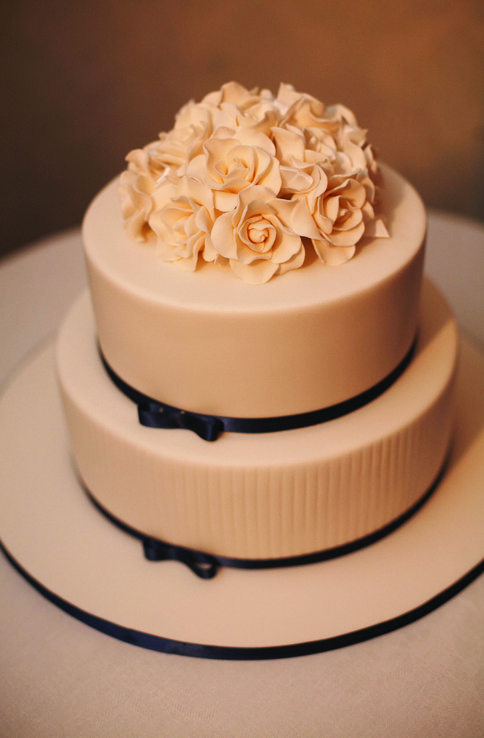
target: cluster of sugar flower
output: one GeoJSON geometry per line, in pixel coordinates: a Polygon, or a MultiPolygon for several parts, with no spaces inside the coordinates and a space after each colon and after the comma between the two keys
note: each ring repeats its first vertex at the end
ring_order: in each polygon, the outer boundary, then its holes
{"type": "Polygon", "coordinates": [[[275,275],[299,268],[305,260],[305,247],[312,246],[322,262],[332,265],[344,263],[354,255],[356,245],[363,236],[386,236],[385,226],[374,213],[376,164],[364,130],[359,128],[352,112],[340,105],[328,106],[308,95],[297,92],[292,86],[282,84],[276,97],[267,90],[249,90],[232,82],[207,96],[199,103],[190,102],[177,114],[174,128],[143,148],[132,151],[127,157],[128,167],[121,176],[119,189],[125,225],[130,236],[138,241],[155,241],[161,258],[195,271],[199,260],[228,264],[239,278],[254,284],[266,282],[275,275]]]}

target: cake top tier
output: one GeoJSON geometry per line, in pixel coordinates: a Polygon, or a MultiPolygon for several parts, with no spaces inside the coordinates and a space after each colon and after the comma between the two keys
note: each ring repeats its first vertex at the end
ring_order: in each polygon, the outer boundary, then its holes
{"type": "Polygon", "coordinates": [[[382,220],[378,217],[376,190],[378,171],[372,149],[352,112],[342,105],[326,106],[312,96],[295,91],[292,86],[281,84],[276,97],[268,90],[249,90],[232,81],[196,103],[191,100],[176,116],[174,128],[143,148],[131,151],[127,156],[128,166],[121,176],[119,189],[125,226],[130,238],[152,245],[160,259],[193,271],[205,261],[228,267],[243,281],[255,284],[265,283],[273,277],[301,267],[312,251],[324,264],[335,266],[351,259],[363,237],[384,237],[388,235],[382,220]]]}

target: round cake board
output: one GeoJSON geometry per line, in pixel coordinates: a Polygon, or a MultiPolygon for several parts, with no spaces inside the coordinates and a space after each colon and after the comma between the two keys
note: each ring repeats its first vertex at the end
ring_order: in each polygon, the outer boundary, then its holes
{"type": "Polygon", "coordinates": [[[3,452],[0,468],[0,536],[4,552],[20,573],[48,599],[81,621],[109,635],[154,650],[208,658],[235,659],[281,658],[325,651],[365,640],[404,626],[443,604],[484,570],[484,355],[470,343],[463,341],[458,376],[456,429],[451,454],[442,480],[424,506],[395,532],[359,551],[324,562],[301,566],[251,571],[223,567],[212,580],[201,580],[182,564],[173,561],[151,562],[144,558],[140,542],[105,519],[88,499],[73,470],[55,375],[53,344],[46,346],[26,362],[7,385],[0,404],[0,440],[3,452]]]}

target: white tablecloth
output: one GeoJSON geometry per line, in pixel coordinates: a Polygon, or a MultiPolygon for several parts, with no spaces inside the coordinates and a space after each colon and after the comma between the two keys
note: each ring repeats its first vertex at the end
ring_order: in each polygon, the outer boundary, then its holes
{"type": "MultiPolygon", "coordinates": [[[[286,660],[254,662],[219,662],[172,656],[144,650],[107,637],[65,614],[32,589],[0,555],[0,676],[0,738],[112,737],[121,738],[174,736],[246,737],[415,738],[474,738],[484,735],[484,576],[477,580],[450,602],[411,626],[368,642],[328,653],[286,660]]],[[[0,269],[0,380],[4,379],[33,348],[55,330],[73,298],[86,285],[78,230],[52,237],[3,262],[0,269]]],[[[427,270],[447,296],[464,331],[484,343],[484,226],[435,212],[429,218],[427,270]]]]}

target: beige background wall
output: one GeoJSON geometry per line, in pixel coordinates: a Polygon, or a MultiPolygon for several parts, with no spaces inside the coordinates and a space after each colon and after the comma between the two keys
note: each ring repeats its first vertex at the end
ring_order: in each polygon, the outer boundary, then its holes
{"type": "Polygon", "coordinates": [[[160,130],[170,129],[175,111],[191,97],[198,99],[227,80],[276,89],[281,79],[329,103],[343,102],[355,111],[361,124],[368,128],[382,158],[400,170],[417,185],[429,206],[484,219],[484,3],[480,0],[399,0],[330,0],[240,0],[160,0],[4,0],[1,6],[0,45],[2,163],[1,252],[12,250],[50,233],[78,224],[90,199],[101,186],[122,168],[126,152],[155,138],[160,130]]]}

